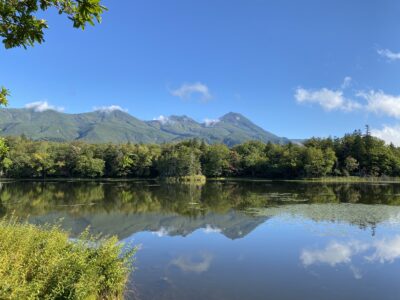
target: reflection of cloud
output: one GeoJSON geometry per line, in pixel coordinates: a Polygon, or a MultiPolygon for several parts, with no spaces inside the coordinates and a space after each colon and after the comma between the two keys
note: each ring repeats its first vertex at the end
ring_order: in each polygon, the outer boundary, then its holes
{"type": "Polygon", "coordinates": [[[176,266],[184,272],[202,273],[207,271],[209,268],[213,259],[213,255],[212,255],[208,253],[202,253],[196,258],[200,258],[197,260],[191,256],[181,256],[171,261],[171,265],[175,265],[176,266]]]}
{"type": "Polygon", "coordinates": [[[352,265],[351,267],[350,265],[350,270],[351,270],[355,279],[362,279],[362,274],[360,269],[352,265]]]}
{"type": "Polygon", "coordinates": [[[390,263],[400,257],[400,235],[398,235],[392,239],[385,239],[378,241],[374,244],[375,252],[370,256],[366,257],[367,260],[374,261],[378,261],[381,263],[390,262],[390,263]]]}
{"type": "Polygon", "coordinates": [[[326,263],[332,266],[342,263],[348,263],[351,261],[351,257],[354,255],[354,251],[353,247],[349,244],[343,244],[336,242],[331,242],[325,249],[319,250],[303,250],[301,254],[300,258],[304,266],[308,266],[317,263],[326,263]]]}
{"type": "Polygon", "coordinates": [[[303,265],[307,267],[311,265],[319,263],[322,264],[327,264],[333,267],[339,264],[350,264],[350,269],[353,274],[355,279],[362,279],[362,273],[360,269],[351,264],[353,256],[367,251],[371,253],[370,255],[365,255],[364,259],[370,262],[391,263],[400,258],[400,235],[397,235],[392,238],[386,238],[370,243],[365,243],[358,241],[353,241],[340,243],[335,241],[331,242],[323,249],[309,250],[303,250],[300,255],[300,259],[303,265]]]}
{"type": "Polygon", "coordinates": [[[221,229],[216,227],[212,227],[211,225],[207,224],[203,231],[205,233],[220,233],[222,230],[221,229]]]}
{"type": "Polygon", "coordinates": [[[162,226],[158,231],[151,232],[153,233],[151,234],[157,235],[159,237],[167,236],[171,230],[172,229],[169,229],[165,227],[162,226]]]}
{"type": "Polygon", "coordinates": [[[356,254],[366,250],[370,247],[366,244],[356,241],[345,243],[341,243],[334,241],[329,244],[326,248],[319,250],[303,250],[300,256],[303,265],[308,266],[317,263],[325,263],[334,266],[338,264],[345,263],[350,263],[352,257],[356,254]]]}

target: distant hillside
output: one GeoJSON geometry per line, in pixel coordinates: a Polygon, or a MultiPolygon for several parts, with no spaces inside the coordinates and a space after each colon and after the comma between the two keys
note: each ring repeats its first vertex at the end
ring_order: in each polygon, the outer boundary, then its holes
{"type": "Polygon", "coordinates": [[[68,114],[50,110],[40,112],[33,109],[0,109],[0,135],[9,136],[24,135],[35,140],[65,141],[82,140],[90,142],[110,142],[119,143],[123,142],[146,143],[160,143],[195,138],[203,139],[210,143],[223,143],[230,146],[250,140],[283,144],[290,142],[287,138],[279,137],[261,128],[239,113],[229,113],[223,116],[218,121],[200,123],[186,116],[176,116],[164,117],[160,120],[144,121],[138,119],[125,112],[119,110],[107,111],[97,111],[79,114],[68,114]]]}

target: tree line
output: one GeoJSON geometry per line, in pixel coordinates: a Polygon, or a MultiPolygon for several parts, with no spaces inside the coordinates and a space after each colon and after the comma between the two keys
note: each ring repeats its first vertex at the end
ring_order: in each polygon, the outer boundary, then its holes
{"type": "Polygon", "coordinates": [[[400,148],[374,137],[368,131],[364,134],[359,130],[340,138],[311,138],[300,145],[291,143],[284,145],[251,141],[240,144],[230,148],[222,144],[208,144],[203,141],[195,139],[169,144],[156,145],[152,144],[91,144],[83,142],[68,142],[32,141],[24,137],[9,137],[0,139],[0,176],[12,178],[68,178],[72,177],[85,178],[137,178],[180,177],[202,175],[209,177],[243,177],[287,179],[300,178],[315,178],[327,176],[400,176],[400,148]]]}

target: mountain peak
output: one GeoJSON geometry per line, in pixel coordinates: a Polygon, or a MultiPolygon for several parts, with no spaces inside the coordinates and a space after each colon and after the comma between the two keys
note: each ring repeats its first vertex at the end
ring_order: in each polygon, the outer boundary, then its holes
{"type": "Polygon", "coordinates": [[[84,140],[91,142],[110,142],[121,143],[125,142],[150,143],[157,143],[172,142],[194,138],[202,139],[210,143],[224,143],[231,146],[250,140],[278,143],[286,143],[290,140],[276,136],[253,123],[241,114],[232,112],[226,114],[216,121],[207,119],[202,123],[197,122],[193,119],[185,115],[160,116],[152,121],[141,121],[118,107],[113,106],[100,109],[93,112],[76,114],[70,114],[58,112],[43,112],[29,111],[25,109],[0,109],[0,135],[24,135],[34,140],[48,140],[61,141],[84,140]]]}
{"type": "Polygon", "coordinates": [[[168,117],[168,119],[174,121],[178,122],[191,123],[197,123],[196,121],[189,117],[185,115],[179,115],[181,116],[176,115],[172,115],[168,117]]]}
{"type": "Polygon", "coordinates": [[[242,114],[235,112],[229,112],[225,114],[224,113],[223,117],[236,116],[240,116],[238,117],[243,116],[242,114]]]}
{"type": "Polygon", "coordinates": [[[242,115],[243,114],[233,112],[229,112],[221,117],[220,120],[227,121],[237,121],[235,122],[245,119],[243,120],[247,120],[247,118],[242,115]]]}

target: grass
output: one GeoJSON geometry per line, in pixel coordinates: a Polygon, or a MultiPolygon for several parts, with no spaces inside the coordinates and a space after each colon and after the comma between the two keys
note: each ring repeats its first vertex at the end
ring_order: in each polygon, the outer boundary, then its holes
{"type": "Polygon", "coordinates": [[[208,181],[226,181],[249,182],[304,182],[327,183],[400,183],[400,177],[389,177],[385,176],[381,177],[349,176],[336,176],[313,178],[282,179],[276,178],[242,177],[213,177],[207,178],[202,175],[196,175],[194,176],[171,177],[157,178],[55,178],[49,177],[44,180],[37,178],[0,178],[0,182],[28,181],[39,182],[37,181],[54,182],[132,182],[160,181],[167,183],[189,183],[202,184],[208,181]]]}
{"type": "Polygon", "coordinates": [[[400,178],[398,177],[368,177],[352,176],[348,176],[346,177],[332,177],[310,178],[306,178],[298,181],[309,182],[333,183],[400,183],[400,178]]]}
{"type": "Polygon", "coordinates": [[[199,184],[204,184],[206,181],[206,177],[202,175],[192,175],[194,176],[189,176],[171,177],[167,177],[161,178],[161,180],[167,183],[180,183],[199,184]]]}
{"type": "Polygon", "coordinates": [[[0,221],[0,299],[122,299],[129,274],[132,270],[132,259],[136,249],[124,252],[123,247],[115,237],[109,238],[92,237],[86,230],[77,240],[71,240],[68,233],[55,226],[37,226],[19,222],[12,218],[0,221]]]}

